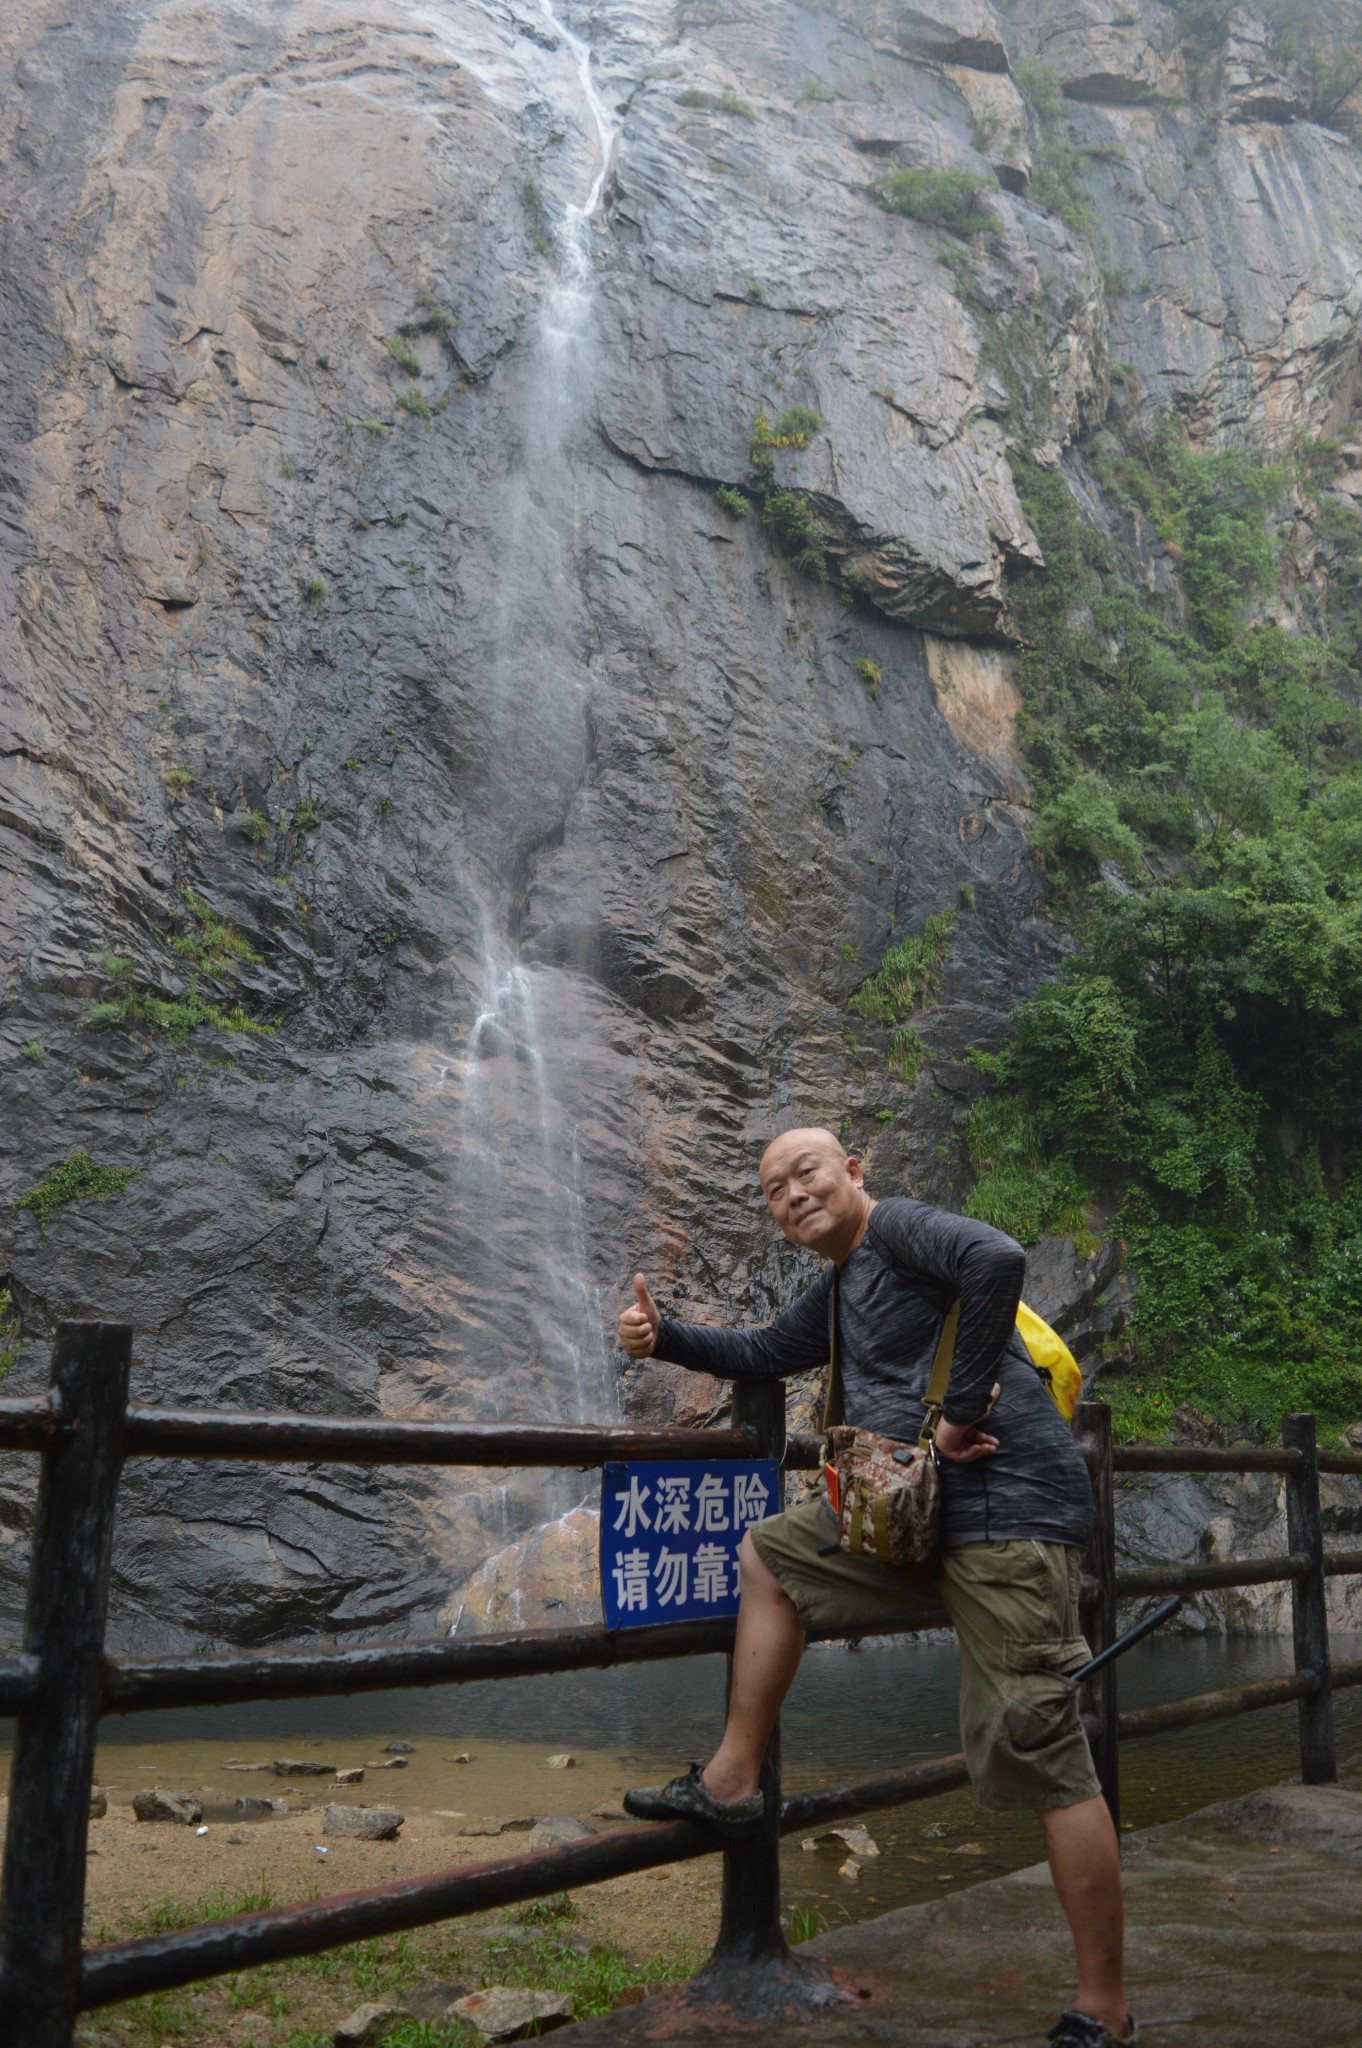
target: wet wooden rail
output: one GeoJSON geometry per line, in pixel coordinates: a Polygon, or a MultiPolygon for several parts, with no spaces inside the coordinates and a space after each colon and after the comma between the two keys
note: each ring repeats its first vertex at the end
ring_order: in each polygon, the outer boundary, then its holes
{"type": "MultiPolygon", "coordinates": [[[[78,2012],[153,1991],[713,1852],[714,1837],[684,1823],[612,1830],[589,1840],[89,1950],[81,1947],[88,1812],[98,1720],[105,1714],[512,1678],[731,1650],[734,1624],[727,1618],[623,1631],[595,1627],[169,1658],[109,1655],[103,1641],[120,1469],[129,1457],[459,1466],[589,1468],[616,1459],[777,1457],[788,1471],[818,1468],[820,1439],[786,1437],[782,1385],[735,1386],[730,1430],[473,1425],[432,1420],[167,1410],[128,1404],[132,1332],[121,1324],[65,1323],[58,1330],[47,1397],[0,1400],[0,1450],[41,1456],[23,1649],[0,1663],[0,1714],[16,1719],[0,1910],[0,2038],[8,2048],[69,2048],[78,2012]]],[[[1362,1455],[1317,1451],[1312,1416],[1286,1416],[1279,1446],[1113,1446],[1106,1406],[1083,1403],[1074,1424],[1092,1474],[1098,1512],[1084,1579],[1085,1629],[1097,1650],[1114,1640],[1118,1600],[1271,1583],[1291,1585],[1295,1671],[1287,1676],[1122,1713],[1114,1662],[1089,1681],[1082,1704],[1104,1793],[1119,1819],[1118,1743],[1295,1702],[1303,1779],[1310,1784],[1334,1779],[1333,1692],[1362,1683],[1362,1662],[1331,1663],[1324,1591],[1329,1576],[1362,1574],[1362,1552],[1323,1548],[1319,1473],[1362,1475],[1362,1455]],[[1263,1473],[1282,1478],[1287,1502],[1288,1550],[1280,1556],[1116,1569],[1113,1475],[1132,1472],[1263,1473]]],[[[966,1782],[960,1755],[780,1799],[778,1732],[764,1767],[765,1817],[754,1838],[725,1850],[720,1936],[688,1996],[753,2013],[801,2010],[829,1996],[819,1972],[787,1950],[779,1921],[779,1838],[785,1833],[939,1795],[966,1782]]],[[[917,1615],[914,1630],[948,1625],[940,1610],[917,1615]]]]}

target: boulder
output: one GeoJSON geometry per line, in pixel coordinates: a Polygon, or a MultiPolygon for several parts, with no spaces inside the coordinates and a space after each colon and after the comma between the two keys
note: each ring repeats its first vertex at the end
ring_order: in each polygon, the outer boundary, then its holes
{"type": "Polygon", "coordinates": [[[466,2020],[486,2042],[508,2042],[521,2039],[531,2032],[539,2034],[570,2023],[575,2016],[571,1994],[548,1990],[540,1991],[517,1987],[491,1986],[454,2002],[448,2010],[446,2017],[466,2020]]]}
{"type": "Polygon", "coordinates": [[[532,1850],[550,1848],[589,1838],[596,1833],[594,1829],[576,1818],[563,1815],[550,1815],[533,1827],[529,1835],[529,1845],[532,1850]]]}
{"type": "Polygon", "coordinates": [[[202,1819],[202,1805],[198,1798],[186,1792],[174,1793],[157,1788],[137,1792],[132,1801],[134,1813],[138,1821],[153,1822],[172,1822],[187,1825],[197,1825],[202,1819]]]}
{"type": "Polygon", "coordinates": [[[366,2004],[353,2011],[334,2031],[332,2037],[334,2048],[375,2048],[396,2025],[401,2015],[395,2002],[386,2000],[366,2004]]]}
{"type": "Polygon", "coordinates": [[[825,1843],[841,1845],[853,1856],[865,1859],[877,1857],[882,1853],[869,1831],[863,1826],[849,1824],[821,1830],[814,1836],[805,1839],[801,1846],[806,1850],[813,1850],[825,1843]]]}
{"type": "Polygon", "coordinates": [[[401,2004],[405,2013],[425,2023],[443,2021],[453,2002],[468,1995],[468,1986],[439,1980],[425,1980],[404,1994],[401,2004]]]}
{"type": "Polygon", "coordinates": [[[270,1767],[275,1775],[288,1777],[331,1776],[337,1767],[329,1763],[320,1763],[307,1760],[281,1758],[273,1760],[270,1767]]]}
{"type": "Polygon", "coordinates": [[[577,1759],[569,1753],[562,1752],[550,1755],[547,1760],[547,1768],[566,1769],[576,1767],[577,1759]]]}
{"type": "Polygon", "coordinates": [[[392,1756],[408,1757],[415,1753],[415,1746],[406,1741],[398,1740],[385,1745],[385,1754],[392,1756]]]}
{"type": "Polygon", "coordinates": [[[102,1819],[108,1814],[108,1800],[107,1793],[102,1786],[95,1784],[91,1788],[89,1811],[89,1819],[102,1819]]]}
{"type": "Polygon", "coordinates": [[[323,1821],[323,1833],[363,1840],[395,1840],[406,1816],[393,1809],[384,1807],[354,1807],[332,1802],[326,1806],[323,1821]]]}
{"type": "Polygon", "coordinates": [[[335,1784],[340,1785],[351,1785],[364,1781],[364,1767],[360,1766],[335,1771],[335,1784]]]}
{"type": "Polygon", "coordinates": [[[240,1795],[235,1800],[235,1810],[242,1814],[270,1814],[290,1810],[286,1801],[258,1795],[240,1795]]]}

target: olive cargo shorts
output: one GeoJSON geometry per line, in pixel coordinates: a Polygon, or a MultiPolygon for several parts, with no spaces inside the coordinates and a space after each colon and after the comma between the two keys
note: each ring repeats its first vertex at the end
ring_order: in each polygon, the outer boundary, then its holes
{"type": "Polygon", "coordinates": [[[1091,1655],[1077,1625],[1082,1554],[1072,1547],[1034,1541],[979,1543],[944,1550],[932,1576],[918,1576],[843,1551],[820,1557],[819,1548],[836,1540],[837,1526],[821,1494],[749,1529],[757,1553],[788,1594],[806,1630],[877,1624],[888,1634],[925,1607],[944,1604],[956,1629],[961,1653],[960,1719],[965,1760],[976,1801],[986,1808],[1040,1810],[1077,1804],[1100,1792],[1069,1675],[1091,1655]]]}

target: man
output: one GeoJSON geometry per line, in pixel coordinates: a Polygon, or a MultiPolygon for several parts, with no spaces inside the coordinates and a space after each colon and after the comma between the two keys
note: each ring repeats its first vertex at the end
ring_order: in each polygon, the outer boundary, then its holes
{"type": "Polygon", "coordinates": [[[834,1309],[846,1423],[915,1443],[923,1423],[926,1386],[946,1312],[960,1300],[953,1366],[934,1440],[942,1465],[942,1544],[933,1592],[888,1565],[829,1548],[837,1529],[821,1496],[750,1528],[740,1549],[741,1591],[727,1727],[711,1761],[659,1789],[628,1792],[624,1806],[639,1818],[692,1818],[731,1840],[755,1827],[762,1807],[757,1783],[767,1743],[811,1627],[879,1623],[889,1632],[919,1605],[945,1602],[961,1643],[961,1733],[973,1791],[984,1807],[1038,1811],[1056,1889],[1070,1924],[1078,1963],[1078,1996],[1047,2038],[1058,2048],[1124,2048],[1136,2039],[1122,1987],[1123,1913],[1117,1836],[1097,1783],[1069,1676],[1089,1655],[1078,1626],[1078,1593],[1093,1504],[1085,1463],[1014,1330],[1025,1261],[1019,1245],[998,1231],[907,1198],[871,1198],[858,1163],[827,1130],[794,1129],[775,1139],[760,1160],[761,1188],[784,1236],[830,1263],[794,1304],[763,1329],[729,1332],[662,1318],[640,1273],[634,1302],[618,1319],[623,1350],[731,1379],[785,1378],[825,1363],[834,1309]]]}

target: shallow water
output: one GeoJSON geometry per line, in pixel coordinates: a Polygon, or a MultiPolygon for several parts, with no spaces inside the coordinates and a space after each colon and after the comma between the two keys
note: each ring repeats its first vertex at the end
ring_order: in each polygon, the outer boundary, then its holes
{"type": "MultiPolygon", "coordinates": [[[[722,1722],[723,1660],[711,1657],[611,1670],[317,1701],[298,1701],[109,1718],[102,1730],[97,1772],[117,1806],[149,1783],[200,1790],[208,1822],[232,1819],[236,1797],[286,1796],[298,1808],[338,1796],[325,1777],[284,1780],[227,1766],[292,1755],[342,1767],[368,1765],[363,1787],[339,1796],[478,1821],[612,1806],[627,1783],[653,1782],[714,1745],[722,1722]],[[391,1740],[411,1742],[415,1752],[402,1769],[376,1770],[391,1740]],[[555,1751],[578,1758],[571,1771],[547,1767],[555,1751]]],[[[953,1645],[907,1642],[881,1648],[811,1650],[783,1715],[784,1782],[791,1790],[868,1774],[957,1748],[958,1653],[953,1645]]],[[[851,1880],[839,1874],[847,1851],[837,1842],[807,1852],[794,1837],[784,1848],[786,1901],[815,1907],[834,1925],[1033,1862],[1042,1852],[1033,1818],[982,1813],[963,1793],[864,1817],[881,1852],[851,1880]]],[[[1148,1826],[1297,1772],[1296,1708],[1288,1705],[1125,1747],[1121,1756],[1124,1825],[1148,1826]]],[[[1291,1668],[1290,1641],[1170,1640],[1139,1646],[1120,1662],[1120,1704],[1133,1707],[1279,1674],[1291,1668]]],[[[1340,1763],[1362,1750],[1361,1688],[1338,1694],[1335,1703],[1340,1763]]],[[[1362,1655],[1362,1646],[1339,1636],[1336,1656],[1362,1655]]],[[[8,1740],[0,1744],[0,1768],[8,1772],[8,1740]]]]}

